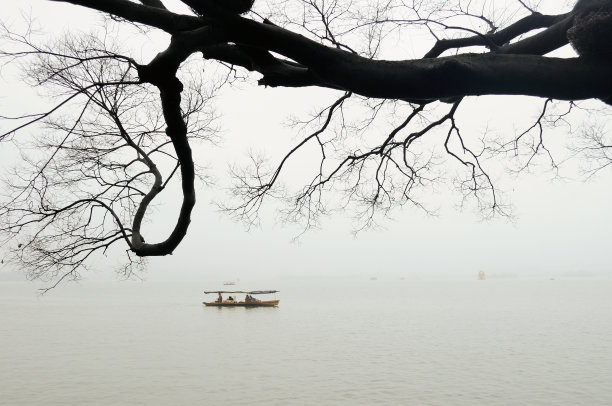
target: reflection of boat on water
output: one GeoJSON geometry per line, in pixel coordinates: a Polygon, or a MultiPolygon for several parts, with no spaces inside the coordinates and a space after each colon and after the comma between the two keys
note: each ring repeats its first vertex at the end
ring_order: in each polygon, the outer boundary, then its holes
{"type": "Polygon", "coordinates": [[[482,270],[480,270],[478,274],[478,280],[486,280],[486,276],[484,271],[482,270]]]}
{"type": "Polygon", "coordinates": [[[277,307],[280,300],[261,300],[254,297],[253,295],[273,294],[279,292],[275,290],[270,290],[268,291],[205,291],[204,294],[212,294],[217,293],[218,297],[216,301],[210,302],[203,302],[206,306],[225,307],[277,307]],[[231,295],[245,294],[244,300],[240,301],[236,299],[237,298],[231,295]],[[230,296],[226,299],[223,298],[223,294],[229,294],[230,296]]]}

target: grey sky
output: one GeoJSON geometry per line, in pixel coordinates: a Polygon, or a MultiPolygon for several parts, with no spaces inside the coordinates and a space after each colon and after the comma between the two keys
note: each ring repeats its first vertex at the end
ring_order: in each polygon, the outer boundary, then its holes
{"type": "MultiPolygon", "coordinates": [[[[200,189],[190,232],[173,256],[150,259],[147,279],[217,279],[277,277],[295,278],[314,277],[343,278],[347,277],[412,278],[443,277],[474,278],[480,268],[492,275],[546,276],[612,274],[608,251],[612,226],[612,206],[611,171],[607,171],[585,183],[579,180],[577,171],[569,169],[561,173],[569,178],[550,183],[550,173],[523,174],[517,177],[500,174],[501,179],[497,185],[506,191],[514,208],[515,219],[500,218],[484,222],[470,210],[456,210],[456,197],[444,189],[430,198],[432,206],[439,208],[439,217],[429,217],[414,209],[407,208],[393,213],[393,219],[382,223],[383,229],[362,232],[354,239],[351,233],[350,213],[324,220],[322,229],[309,232],[296,243],[291,240],[300,230],[295,226],[280,226],[273,215],[264,215],[262,228],[245,232],[244,227],[216,211],[210,200],[222,198],[222,192],[207,188],[200,189]]],[[[295,132],[281,124],[292,114],[302,114],[318,104],[322,97],[331,100],[333,93],[317,90],[262,89],[255,86],[253,77],[250,82],[223,94],[216,107],[222,116],[223,144],[215,149],[205,145],[196,147],[198,164],[212,166],[222,186],[226,165],[244,157],[249,150],[264,151],[272,157],[279,157],[296,139],[295,132]]],[[[485,97],[464,116],[465,125],[479,133],[486,126],[501,131],[515,131],[537,115],[536,101],[523,98],[485,97]]],[[[98,20],[77,7],[32,0],[17,2],[3,6],[8,16],[16,16],[16,9],[32,7],[32,13],[46,30],[55,33],[67,28],[64,13],[81,16],[71,25],[82,27],[98,20]]],[[[20,93],[16,84],[7,87],[3,82],[0,110],[20,111],[36,103],[31,93],[20,93]]],[[[156,208],[155,221],[147,226],[151,232],[167,230],[164,226],[164,218],[173,223],[175,214],[170,191],[164,197],[167,205],[156,208]]],[[[559,2],[546,0],[544,11],[554,12],[559,2]]],[[[0,157],[7,163],[11,158],[3,145],[0,157]]],[[[109,265],[101,262],[98,267],[105,270],[109,265]]],[[[151,49],[144,49],[142,53],[151,54],[151,49]]]]}

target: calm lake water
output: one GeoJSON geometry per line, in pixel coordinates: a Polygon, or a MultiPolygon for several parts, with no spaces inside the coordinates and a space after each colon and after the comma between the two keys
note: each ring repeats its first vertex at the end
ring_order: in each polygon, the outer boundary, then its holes
{"type": "Polygon", "coordinates": [[[202,290],[220,287],[194,283],[96,283],[68,284],[43,297],[37,296],[33,283],[0,282],[0,404],[5,405],[323,405],[612,405],[612,280],[330,281],[239,283],[235,289],[279,289],[280,308],[204,308],[202,290]]]}

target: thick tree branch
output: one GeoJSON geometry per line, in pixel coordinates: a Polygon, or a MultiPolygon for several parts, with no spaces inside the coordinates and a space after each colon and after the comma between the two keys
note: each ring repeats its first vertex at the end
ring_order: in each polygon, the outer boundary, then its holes
{"type": "Polygon", "coordinates": [[[528,55],[465,54],[443,58],[401,61],[380,61],[368,59],[342,50],[326,47],[302,36],[272,25],[264,24],[240,18],[234,18],[224,27],[227,37],[233,42],[254,46],[265,44],[268,50],[281,54],[309,68],[324,81],[344,90],[353,92],[368,97],[410,100],[431,100],[454,97],[490,94],[524,95],[569,100],[592,98],[602,98],[612,93],[612,82],[608,80],[612,70],[611,64],[576,58],[568,59],[552,58],[528,55]]]}
{"type": "Polygon", "coordinates": [[[270,53],[261,49],[230,44],[218,44],[201,49],[203,56],[207,59],[211,59],[221,61],[233,65],[240,66],[250,71],[256,71],[264,76],[257,82],[261,85],[266,86],[299,87],[312,86],[323,87],[339,89],[332,84],[325,82],[315,75],[311,70],[304,66],[289,60],[283,60],[275,57],[270,53]]]}
{"type": "Polygon", "coordinates": [[[543,15],[539,13],[534,13],[501,30],[490,34],[474,36],[465,38],[449,39],[445,39],[437,41],[433,48],[423,57],[426,58],[432,58],[437,57],[445,51],[450,49],[467,47],[472,46],[483,46],[488,47],[496,51],[517,37],[533,30],[541,28],[547,28],[558,22],[567,18],[568,14],[558,15],[543,15]]]}
{"type": "MultiPolygon", "coordinates": [[[[565,59],[516,54],[542,54],[568,42],[564,35],[572,18],[565,18],[540,34],[501,48],[501,52],[514,55],[469,54],[432,59],[400,61],[379,61],[366,58],[339,49],[327,47],[300,35],[271,24],[260,23],[233,15],[224,15],[214,22],[209,32],[205,27],[191,32],[181,39],[182,45],[176,48],[183,58],[214,43],[224,40],[280,54],[301,64],[327,86],[353,92],[368,97],[410,100],[432,100],[457,97],[490,94],[524,95],[567,100],[594,98],[605,98],[612,93],[612,83],[608,79],[611,73],[610,64],[579,59],[565,59]],[[199,37],[204,42],[198,45],[199,37]]],[[[142,6],[123,0],[70,0],[70,2],[112,13],[141,22],[144,15],[150,16],[150,24],[159,26],[161,20],[166,24],[173,20],[173,14],[153,7],[142,6]]],[[[280,85],[284,82],[291,83],[285,68],[281,79],[264,81],[263,84],[280,85]]],[[[293,83],[305,84],[304,73],[300,71],[293,83]]]]}
{"type": "Polygon", "coordinates": [[[164,4],[161,0],[140,0],[141,3],[148,6],[155,7],[168,10],[167,9],[164,4]]]}
{"type": "Polygon", "coordinates": [[[197,17],[177,14],[152,4],[148,5],[140,5],[127,0],[47,0],[55,2],[65,2],[112,14],[130,21],[147,25],[161,29],[169,33],[174,33],[186,30],[192,30],[202,25],[202,20],[197,17]]]}
{"type": "Polygon", "coordinates": [[[509,54],[544,55],[568,44],[567,34],[567,30],[573,25],[574,13],[558,16],[564,18],[561,18],[546,30],[517,42],[506,45],[500,48],[498,52],[509,54]]]}
{"type": "Polygon", "coordinates": [[[172,142],[180,166],[182,190],[182,204],[175,227],[167,239],[158,243],[146,243],[141,233],[142,222],[149,204],[163,188],[160,177],[156,175],[156,180],[150,191],[143,199],[134,217],[132,244],[134,252],[140,256],[161,256],[171,254],[184,238],[190,223],[190,217],[196,200],[194,183],[195,179],[195,167],[190,146],[187,137],[187,129],[181,109],[181,93],[184,87],[175,75],[179,65],[190,53],[183,53],[184,42],[178,41],[174,38],[167,50],[161,53],[149,64],[138,68],[141,79],[154,85],[159,88],[163,114],[167,125],[166,133],[172,142]]]}

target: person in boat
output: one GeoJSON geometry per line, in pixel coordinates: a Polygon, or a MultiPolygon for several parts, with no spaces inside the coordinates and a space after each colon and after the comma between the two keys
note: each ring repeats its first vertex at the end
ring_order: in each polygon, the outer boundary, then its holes
{"type": "Polygon", "coordinates": [[[231,296],[229,296],[228,299],[228,301],[233,302],[234,300],[235,299],[231,296]]]}
{"type": "Polygon", "coordinates": [[[221,293],[218,293],[218,297],[217,301],[218,303],[222,303],[223,301],[221,293]]]}

